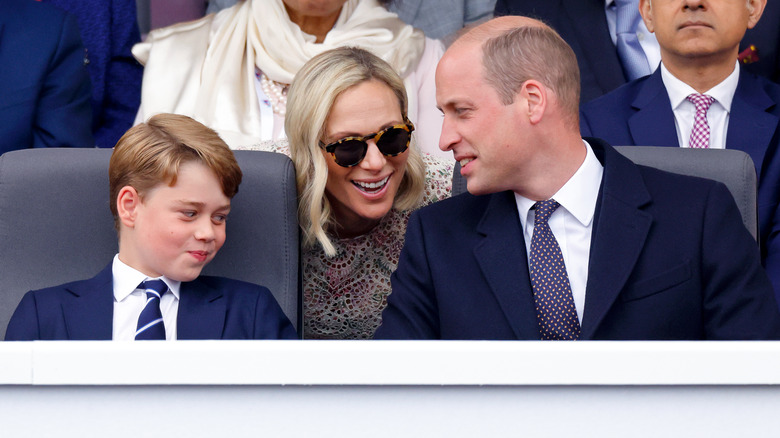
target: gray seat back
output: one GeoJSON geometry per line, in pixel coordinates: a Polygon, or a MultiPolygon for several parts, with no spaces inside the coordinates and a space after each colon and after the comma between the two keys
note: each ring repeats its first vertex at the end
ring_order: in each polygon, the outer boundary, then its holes
{"type": "MultiPolygon", "coordinates": [[[[108,167],[111,149],[29,149],[9,152],[0,157],[0,339],[4,338],[8,321],[24,293],[31,290],[92,277],[110,262],[117,250],[117,239],[109,206],[108,167]]],[[[286,314],[297,329],[299,317],[299,233],[297,219],[297,198],[294,169],[288,157],[270,152],[248,151],[234,151],[243,172],[243,181],[232,203],[226,243],[212,263],[204,269],[204,274],[228,277],[264,285],[270,289],[286,314]]]]}
{"type": "MultiPolygon", "coordinates": [[[[621,146],[614,148],[619,152],[637,164],[648,166],[675,173],[706,178],[722,182],[726,185],[734,198],[742,216],[745,226],[756,239],[758,228],[757,201],[757,179],[754,164],[749,155],[742,151],[730,149],[699,149],[645,146],[621,146]]],[[[453,176],[453,196],[466,192],[466,180],[460,174],[460,165],[457,164],[453,176]]]]}

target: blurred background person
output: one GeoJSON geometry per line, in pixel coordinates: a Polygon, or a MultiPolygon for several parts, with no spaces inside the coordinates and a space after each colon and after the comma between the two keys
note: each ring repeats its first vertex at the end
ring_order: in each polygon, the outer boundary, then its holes
{"type": "Polygon", "coordinates": [[[390,275],[395,270],[403,243],[408,217],[412,210],[450,196],[453,162],[422,154],[413,145],[418,128],[407,117],[408,101],[403,81],[390,65],[369,52],[358,48],[339,48],[315,56],[298,72],[290,90],[285,124],[288,140],[265,143],[254,148],[290,153],[296,169],[299,198],[299,220],[303,233],[302,259],[303,297],[304,304],[303,337],[310,339],[369,339],[381,322],[381,314],[390,291],[390,275]]]}
{"type": "Polygon", "coordinates": [[[451,157],[437,148],[442,117],[435,105],[434,67],[444,51],[441,42],[425,38],[422,32],[404,23],[374,0],[247,0],[202,19],[152,31],[145,42],[135,46],[132,52],[145,67],[141,103],[136,122],[160,111],[189,115],[218,131],[232,148],[282,137],[288,87],[303,64],[317,54],[333,48],[349,45],[365,48],[391,64],[404,80],[409,96],[409,119],[419,125],[420,147],[429,152],[451,157]]]}
{"type": "MultiPolygon", "coordinates": [[[[447,45],[454,40],[460,30],[468,25],[475,25],[492,18],[496,0],[387,0],[379,2],[398,15],[400,19],[416,28],[421,29],[427,37],[441,40],[447,45]]],[[[207,13],[213,13],[236,4],[238,0],[209,0],[208,4],[207,13]]]]}
{"type": "Polygon", "coordinates": [[[40,0],[44,3],[50,3],[74,15],[78,22],[81,37],[86,49],[87,70],[92,84],[92,131],[97,147],[112,148],[127,129],[132,126],[140,101],[140,91],[143,68],[133,57],[131,53],[132,46],[140,41],[135,0],[40,0]]]}
{"type": "Polygon", "coordinates": [[[28,0],[3,0],[0,4],[0,61],[4,67],[0,71],[0,154],[12,150],[39,147],[93,147],[95,143],[91,133],[90,82],[85,63],[85,53],[75,18],[52,6],[28,0]]]}
{"type": "Polygon", "coordinates": [[[423,31],[427,37],[442,40],[447,46],[454,40],[461,29],[467,26],[476,25],[493,17],[493,11],[497,0],[390,0],[387,5],[389,10],[396,13],[403,21],[423,31]]]}
{"type": "MultiPolygon", "coordinates": [[[[494,15],[521,15],[540,19],[555,29],[574,50],[580,71],[581,85],[581,103],[586,103],[634,79],[648,75],[656,70],[661,58],[659,45],[655,35],[649,32],[639,13],[639,0],[497,0],[494,15]]],[[[747,31],[740,44],[739,57],[741,64],[750,72],[767,77],[776,82],[780,81],[780,58],[777,53],[780,42],[780,3],[769,2],[762,17],[761,24],[747,31]]],[[[696,0],[682,7],[698,6],[701,0],[696,0]]]]}

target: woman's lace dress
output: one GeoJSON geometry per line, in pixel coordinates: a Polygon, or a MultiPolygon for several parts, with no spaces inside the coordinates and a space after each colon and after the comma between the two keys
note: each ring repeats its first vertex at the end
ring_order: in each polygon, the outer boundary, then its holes
{"type": "MultiPolygon", "coordinates": [[[[381,322],[381,314],[387,303],[387,296],[391,293],[390,274],[396,269],[403,244],[410,211],[399,211],[392,209],[373,230],[362,236],[346,239],[331,238],[338,253],[333,257],[327,257],[319,245],[302,249],[303,314],[303,335],[305,339],[370,339],[381,322]]],[[[423,154],[423,160],[426,166],[426,182],[423,206],[450,197],[454,163],[423,154]]],[[[252,149],[275,151],[289,155],[288,143],[284,140],[257,144],[252,149]]]]}

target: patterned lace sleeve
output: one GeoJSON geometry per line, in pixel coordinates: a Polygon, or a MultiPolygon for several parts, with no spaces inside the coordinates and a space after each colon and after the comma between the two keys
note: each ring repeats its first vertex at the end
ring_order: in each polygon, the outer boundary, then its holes
{"type": "Polygon", "coordinates": [[[425,192],[422,205],[428,205],[433,203],[450,197],[452,193],[452,177],[455,164],[454,160],[444,159],[436,157],[423,152],[422,157],[426,167],[426,179],[425,192]]]}
{"type": "Polygon", "coordinates": [[[289,145],[287,139],[279,139],[277,140],[271,140],[263,141],[254,145],[242,146],[237,147],[236,150],[247,150],[266,151],[279,153],[283,153],[289,157],[290,153],[289,145]]]}

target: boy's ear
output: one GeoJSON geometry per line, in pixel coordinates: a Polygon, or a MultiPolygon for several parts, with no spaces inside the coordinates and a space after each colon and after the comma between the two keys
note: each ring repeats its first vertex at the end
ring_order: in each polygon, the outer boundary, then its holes
{"type": "Polygon", "coordinates": [[[123,225],[130,228],[134,227],[138,209],[142,201],[136,189],[131,186],[123,186],[120,190],[117,196],[117,212],[119,219],[123,225]]]}

